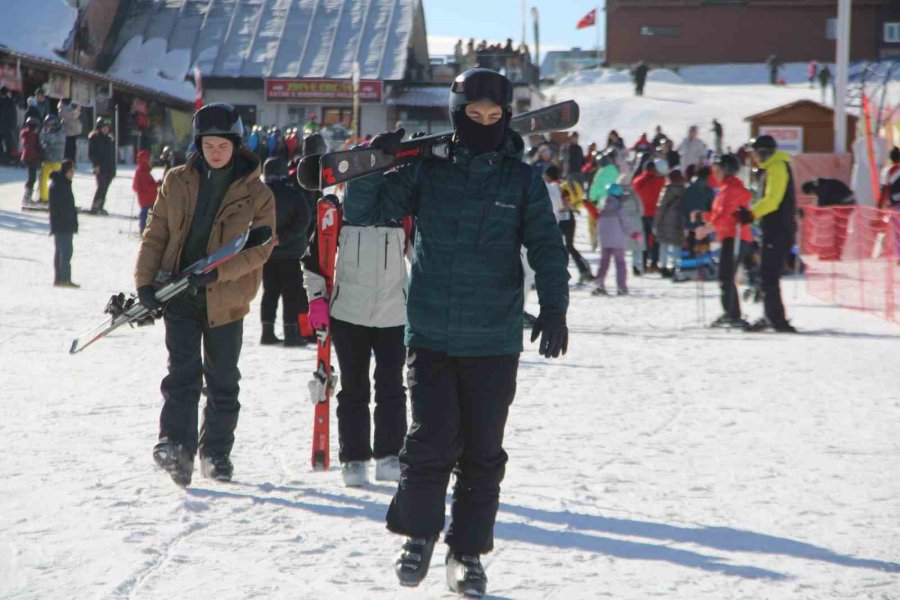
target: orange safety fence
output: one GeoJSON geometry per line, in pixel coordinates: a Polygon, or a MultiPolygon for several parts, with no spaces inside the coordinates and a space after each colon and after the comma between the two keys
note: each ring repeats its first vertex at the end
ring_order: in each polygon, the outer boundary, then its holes
{"type": "Polygon", "coordinates": [[[814,297],[845,307],[870,312],[893,322],[900,322],[897,300],[900,300],[900,209],[882,210],[865,206],[839,207],[817,207],[805,206],[803,210],[799,242],[806,270],[807,291],[814,297]]]}

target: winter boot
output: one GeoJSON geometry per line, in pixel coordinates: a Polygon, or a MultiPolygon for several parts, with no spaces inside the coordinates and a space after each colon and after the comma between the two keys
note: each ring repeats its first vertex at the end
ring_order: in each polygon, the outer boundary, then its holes
{"type": "Polygon", "coordinates": [[[395,561],[395,572],[402,586],[409,587],[417,587],[427,574],[430,564],[437,536],[435,535],[429,538],[423,537],[410,537],[404,542],[400,554],[395,561]]]}
{"type": "Polygon", "coordinates": [[[261,345],[272,345],[281,344],[282,340],[276,337],[274,330],[274,323],[270,322],[262,322],[262,334],[260,342],[261,345]]]}
{"type": "Polygon", "coordinates": [[[361,487],[368,483],[366,462],[362,461],[349,461],[341,465],[341,473],[343,482],[346,487],[361,487]]]}
{"type": "Polygon", "coordinates": [[[763,317],[744,328],[744,331],[751,332],[759,332],[763,331],[772,327],[771,322],[767,318],[763,317]]]}
{"type": "Polygon", "coordinates": [[[193,463],[193,457],[182,444],[177,443],[164,438],[154,447],[153,454],[153,458],[157,465],[167,471],[174,482],[181,487],[185,487],[190,484],[194,466],[193,463]]]}
{"type": "Polygon", "coordinates": [[[284,332],[284,347],[305,347],[308,343],[300,334],[299,326],[296,324],[283,324],[284,332]]]}
{"type": "Polygon", "coordinates": [[[399,481],[400,477],[400,462],[398,456],[388,456],[376,459],[375,479],[378,481],[399,481]]]}
{"type": "Polygon", "coordinates": [[[606,291],[604,286],[601,284],[596,287],[592,292],[593,297],[594,296],[604,296],[608,295],[607,291],[606,291]]]}
{"type": "Polygon", "coordinates": [[[643,275],[643,273],[641,269],[633,265],[632,270],[632,274],[637,277],[639,277],[643,275]]]}
{"type": "Polygon", "coordinates": [[[22,201],[23,205],[31,205],[33,196],[33,190],[25,188],[22,201]]]}
{"type": "Polygon", "coordinates": [[[213,454],[211,455],[201,455],[200,459],[201,471],[204,476],[210,479],[226,482],[230,482],[233,475],[233,465],[227,454],[213,454]]]}
{"type": "Polygon", "coordinates": [[[487,578],[478,556],[451,552],[447,554],[446,563],[447,582],[451,591],[458,593],[460,598],[481,598],[486,592],[487,578]]]}
{"type": "Polygon", "coordinates": [[[629,294],[629,292],[626,286],[622,286],[617,289],[617,295],[620,296],[625,296],[629,294]]]}

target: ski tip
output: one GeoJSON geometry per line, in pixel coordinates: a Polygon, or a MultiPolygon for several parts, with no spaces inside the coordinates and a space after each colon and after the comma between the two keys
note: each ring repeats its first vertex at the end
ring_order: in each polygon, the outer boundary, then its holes
{"type": "Polygon", "coordinates": [[[320,154],[313,154],[302,158],[298,165],[297,172],[297,178],[300,185],[307,190],[320,190],[320,154]]]}

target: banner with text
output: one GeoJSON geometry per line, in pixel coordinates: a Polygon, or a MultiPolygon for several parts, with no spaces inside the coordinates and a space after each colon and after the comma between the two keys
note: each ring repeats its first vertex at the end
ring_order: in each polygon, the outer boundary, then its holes
{"type": "MultiPolygon", "coordinates": [[[[351,80],[317,79],[266,79],[265,84],[266,101],[295,101],[315,103],[338,102],[352,103],[353,97],[353,85],[351,80]]],[[[375,80],[362,80],[359,84],[359,98],[361,102],[378,102],[382,101],[383,82],[375,80]]]]}

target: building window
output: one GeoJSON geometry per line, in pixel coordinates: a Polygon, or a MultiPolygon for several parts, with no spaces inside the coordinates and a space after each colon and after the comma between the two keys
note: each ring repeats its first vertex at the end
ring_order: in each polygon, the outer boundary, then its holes
{"type": "Polygon", "coordinates": [[[826,38],[829,40],[837,40],[837,18],[829,18],[826,22],[826,38]]]}
{"type": "Polygon", "coordinates": [[[900,43],[900,22],[893,23],[884,23],[884,43],[900,43]]]}

